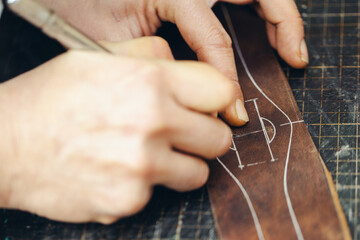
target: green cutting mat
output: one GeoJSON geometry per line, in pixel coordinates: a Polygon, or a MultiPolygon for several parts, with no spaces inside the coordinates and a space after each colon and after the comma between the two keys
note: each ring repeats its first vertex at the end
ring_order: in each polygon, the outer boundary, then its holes
{"type": "MultiPolygon", "coordinates": [[[[304,19],[307,40],[311,57],[309,66],[304,70],[291,69],[285,63],[281,62],[307,126],[327,166],[331,172],[354,239],[359,239],[360,221],[358,214],[360,208],[358,199],[359,195],[359,104],[360,24],[360,3],[356,0],[298,0],[297,4],[304,19]]],[[[181,194],[162,188],[156,188],[153,198],[145,210],[136,216],[122,220],[110,226],[104,226],[97,224],[87,224],[79,225],[54,222],[27,213],[16,211],[0,210],[0,239],[145,239],[217,239],[206,189],[202,189],[189,193],[181,194]]],[[[4,81],[20,73],[32,68],[63,51],[59,45],[45,37],[35,29],[6,11],[0,25],[0,80],[4,81]]]]}

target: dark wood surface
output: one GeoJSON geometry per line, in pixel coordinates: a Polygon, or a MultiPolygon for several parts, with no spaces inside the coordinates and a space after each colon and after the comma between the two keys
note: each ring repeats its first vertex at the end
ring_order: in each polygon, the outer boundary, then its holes
{"type": "Polygon", "coordinates": [[[233,128],[233,138],[235,146],[226,155],[211,163],[211,177],[208,184],[208,188],[219,236],[224,239],[350,239],[349,231],[334,187],[320,156],[302,119],[290,87],[268,43],[263,23],[252,10],[232,6],[228,13],[225,6],[223,10],[225,15],[230,12],[227,26],[231,33],[232,23],[247,22],[247,24],[233,24],[234,30],[232,38],[235,46],[239,43],[239,48],[235,52],[240,81],[244,94],[250,121],[244,128],[233,128]],[[243,61],[239,58],[242,53],[243,61]]]}

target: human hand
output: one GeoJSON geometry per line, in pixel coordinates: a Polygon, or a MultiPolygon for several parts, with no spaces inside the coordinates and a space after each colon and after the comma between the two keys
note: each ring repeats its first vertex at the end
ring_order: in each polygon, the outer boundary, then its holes
{"type": "MultiPolygon", "coordinates": [[[[177,25],[182,35],[189,45],[196,53],[199,59],[214,66],[232,80],[236,88],[236,93],[232,104],[220,114],[229,123],[235,126],[243,125],[249,120],[244,106],[242,93],[238,81],[232,46],[230,38],[210,8],[218,0],[123,0],[117,1],[113,0],[101,1],[75,1],[39,0],[52,8],[76,26],[81,29],[93,38],[98,40],[119,41],[155,34],[162,21],[170,21],[177,25]]],[[[266,19],[269,39],[272,46],[277,49],[282,58],[295,68],[303,68],[308,61],[308,55],[304,37],[303,27],[301,18],[293,0],[260,0],[257,8],[260,15],[266,19]]],[[[222,0],[237,4],[248,4],[257,2],[253,0],[222,0]]]]}
{"type": "MultiPolygon", "coordinates": [[[[208,175],[208,166],[201,158],[213,158],[226,152],[231,144],[231,132],[228,126],[220,120],[212,117],[210,113],[221,110],[231,102],[234,92],[233,86],[228,79],[215,69],[203,63],[173,61],[169,49],[164,41],[155,38],[149,45],[150,51],[142,49],[141,54],[145,58],[120,56],[81,51],[70,51],[31,71],[0,85],[0,108],[1,116],[0,125],[2,136],[0,143],[0,206],[24,210],[56,220],[74,222],[96,221],[103,223],[111,223],[119,218],[133,214],[141,210],[151,196],[152,186],[159,184],[181,191],[185,191],[197,188],[205,183],[208,175]],[[161,55],[164,59],[150,59],[154,46],[163,49],[161,55]]],[[[125,43],[127,52],[134,47],[125,43]]],[[[123,52],[122,48],[116,48],[116,52],[123,52]]],[[[142,46],[147,44],[136,42],[142,46]]]]}

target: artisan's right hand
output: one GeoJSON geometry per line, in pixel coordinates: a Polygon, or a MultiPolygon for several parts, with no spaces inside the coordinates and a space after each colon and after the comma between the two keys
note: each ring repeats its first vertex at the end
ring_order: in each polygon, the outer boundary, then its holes
{"type": "Polygon", "coordinates": [[[182,192],[200,187],[206,182],[208,175],[208,166],[202,158],[210,159],[225,153],[231,144],[231,131],[222,121],[211,116],[212,112],[220,111],[230,104],[234,96],[234,85],[217,70],[203,63],[128,57],[81,51],[70,51],[21,76],[0,85],[0,130],[1,134],[0,147],[0,206],[28,211],[56,220],[74,222],[98,221],[104,223],[110,223],[120,218],[138,212],[149,200],[153,186],[159,184],[182,192]]]}

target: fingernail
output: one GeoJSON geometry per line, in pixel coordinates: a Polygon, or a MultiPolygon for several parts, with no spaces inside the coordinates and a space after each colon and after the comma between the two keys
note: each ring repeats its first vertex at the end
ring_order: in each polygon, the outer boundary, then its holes
{"type": "Polygon", "coordinates": [[[245,108],[244,103],[242,100],[238,99],[236,101],[236,112],[239,119],[245,122],[244,124],[249,121],[249,118],[247,112],[245,108]]]}
{"type": "Polygon", "coordinates": [[[305,40],[306,39],[302,39],[300,46],[301,60],[307,64],[309,63],[309,59],[307,46],[305,40]]]}

